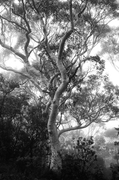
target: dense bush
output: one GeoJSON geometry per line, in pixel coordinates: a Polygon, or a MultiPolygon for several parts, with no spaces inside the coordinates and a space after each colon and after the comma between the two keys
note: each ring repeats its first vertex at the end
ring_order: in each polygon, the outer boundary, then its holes
{"type": "Polygon", "coordinates": [[[93,139],[92,137],[88,139],[87,139],[80,137],[76,142],[76,143],[74,146],[74,148],[67,152],[65,151],[64,150],[65,154],[63,157],[63,163],[62,176],[63,180],[66,179],[70,180],[71,179],[93,180],[94,179],[98,180],[99,179],[103,179],[103,171],[105,167],[105,165],[104,160],[97,156],[94,150],[93,143],[93,139]]]}
{"type": "Polygon", "coordinates": [[[48,165],[48,159],[49,147],[48,142],[47,123],[45,115],[43,113],[45,105],[41,102],[40,98],[36,106],[35,103],[30,103],[31,97],[26,93],[22,92],[18,85],[11,81],[6,82],[4,78],[1,76],[0,83],[0,178],[7,179],[30,179],[40,176],[43,172],[43,171],[48,165]],[[19,173],[19,177],[17,177],[18,175],[19,173]]]}
{"type": "Polygon", "coordinates": [[[112,180],[118,180],[119,178],[119,164],[111,164],[110,167],[112,171],[112,180]]]}

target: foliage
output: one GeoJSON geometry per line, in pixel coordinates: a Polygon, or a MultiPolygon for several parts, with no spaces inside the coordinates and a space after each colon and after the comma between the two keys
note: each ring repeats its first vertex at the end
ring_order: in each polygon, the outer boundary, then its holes
{"type": "MultiPolygon", "coordinates": [[[[29,103],[29,96],[20,91],[19,86],[11,86],[11,82],[6,81],[2,77],[0,78],[5,81],[1,81],[0,98],[1,99],[0,104],[1,109],[0,110],[1,114],[0,115],[0,175],[4,177],[13,175],[14,178],[17,178],[15,174],[19,173],[23,173],[26,177],[25,173],[27,173],[32,170],[35,170],[33,171],[38,177],[38,174],[42,174],[44,168],[48,166],[48,156],[50,152],[49,150],[47,128],[46,130],[47,123],[43,114],[44,107],[40,100],[37,105],[29,103]]],[[[23,176],[20,177],[23,178],[23,176]]]]}
{"type": "Polygon", "coordinates": [[[83,127],[85,127],[89,125],[93,122],[97,122],[95,123],[102,122],[106,122],[113,118],[118,117],[119,110],[118,105],[118,87],[115,87],[109,80],[107,76],[97,74],[102,72],[100,72],[100,70],[96,72],[98,73],[94,75],[94,74],[89,75],[81,84],[77,85],[77,86],[72,93],[65,104],[66,112],[68,112],[68,116],[72,117],[72,119],[76,119],[75,120],[79,126],[79,129],[83,127]]]}
{"type": "Polygon", "coordinates": [[[119,176],[119,165],[117,164],[111,164],[110,167],[112,171],[112,179],[114,180],[118,180],[119,176]]]}
{"type": "Polygon", "coordinates": [[[104,167],[105,167],[104,162],[101,158],[97,157],[97,156],[93,148],[93,138],[87,139],[80,137],[79,137],[77,141],[76,139],[76,143],[73,149],[70,150],[68,154],[67,155],[67,151],[63,158],[63,166],[62,173],[63,179],[80,179],[78,178],[85,179],[91,179],[95,178],[96,179],[100,178],[103,179],[103,173],[102,171],[104,167]]]}

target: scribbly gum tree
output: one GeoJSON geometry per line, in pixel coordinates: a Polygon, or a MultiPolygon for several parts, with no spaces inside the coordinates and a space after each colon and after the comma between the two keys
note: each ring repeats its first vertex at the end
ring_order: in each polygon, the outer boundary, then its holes
{"type": "MultiPolygon", "coordinates": [[[[118,6],[115,1],[108,0],[104,1],[84,0],[68,0],[64,1],[52,0],[7,0],[0,3],[1,8],[0,17],[0,33],[1,57],[0,65],[3,69],[17,74],[18,80],[22,79],[26,85],[30,87],[32,92],[39,94],[42,98],[42,100],[46,106],[44,113],[46,116],[47,126],[51,148],[51,159],[50,168],[54,171],[60,170],[62,166],[61,157],[61,152],[59,138],[60,130],[57,128],[63,120],[62,116],[65,112],[65,104],[68,98],[70,98],[72,91],[78,84],[79,87],[88,74],[84,67],[90,66],[90,62],[102,69],[104,66],[104,62],[97,56],[90,55],[93,48],[106,33],[110,30],[107,24],[113,16],[117,16],[116,10],[118,6]],[[11,65],[12,60],[19,62],[20,68],[11,65]]],[[[81,124],[78,120],[79,125],[75,127],[81,128],[81,124]]],[[[92,120],[91,118],[89,125],[92,121],[92,120]]]]}

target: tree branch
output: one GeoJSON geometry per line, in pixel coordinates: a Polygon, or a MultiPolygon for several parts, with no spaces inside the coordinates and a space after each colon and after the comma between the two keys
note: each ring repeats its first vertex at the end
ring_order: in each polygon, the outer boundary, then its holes
{"type": "Polygon", "coordinates": [[[50,80],[48,86],[48,88],[49,90],[52,85],[55,78],[59,75],[61,74],[57,73],[56,74],[52,76],[50,80]]]}
{"type": "Polygon", "coordinates": [[[37,9],[35,2],[34,1],[34,0],[32,0],[32,2],[34,9],[37,13],[38,15],[39,13],[38,7],[37,9]]]}
{"type": "Polygon", "coordinates": [[[87,6],[88,0],[86,0],[84,7],[82,9],[78,14],[78,18],[80,18],[81,15],[85,10],[87,6]]]}
{"type": "Polygon", "coordinates": [[[23,31],[27,31],[27,29],[21,26],[21,25],[14,21],[8,19],[0,15],[0,18],[5,20],[12,24],[14,24],[19,27],[19,28],[25,30],[23,31]]]}
{"type": "Polygon", "coordinates": [[[62,136],[60,135],[62,134],[69,131],[81,129],[88,127],[92,122],[93,124],[93,121],[90,121],[89,123],[83,126],[79,125],[77,126],[71,127],[64,129],[60,130],[58,134],[58,137],[62,136]]]}
{"type": "Polygon", "coordinates": [[[19,57],[26,63],[27,63],[27,59],[26,56],[19,52],[15,50],[15,49],[8,45],[2,42],[0,38],[0,45],[4,48],[10,51],[19,57]]]}
{"type": "Polygon", "coordinates": [[[25,5],[23,0],[22,0],[23,8],[23,18],[25,22],[28,29],[27,28],[26,37],[26,42],[24,47],[25,51],[25,53],[28,59],[29,53],[28,52],[28,48],[30,41],[29,33],[30,34],[31,33],[31,29],[28,21],[26,15],[25,5]]]}
{"type": "MultiPolygon", "coordinates": [[[[57,139],[56,122],[56,118],[58,113],[59,101],[60,98],[62,93],[63,93],[67,86],[69,80],[67,74],[66,70],[62,62],[62,55],[64,48],[65,43],[66,41],[70,36],[73,31],[72,26],[71,24],[71,30],[68,31],[64,36],[60,44],[58,55],[57,61],[56,63],[61,75],[61,83],[59,87],[58,87],[56,91],[52,102],[51,111],[49,118],[48,125],[48,131],[50,136],[50,140],[53,142],[57,139]]],[[[72,0],[70,0],[70,14],[72,17],[72,0]]]]}
{"type": "Polygon", "coordinates": [[[58,55],[58,59],[61,59],[62,58],[62,54],[64,49],[64,46],[66,41],[70,36],[72,33],[74,29],[73,21],[72,12],[72,0],[70,0],[70,17],[71,29],[67,32],[66,33],[63,38],[60,45],[58,55]]]}
{"type": "Polygon", "coordinates": [[[0,65],[0,68],[4,69],[4,70],[13,72],[18,74],[30,80],[31,83],[32,81],[33,86],[34,84],[36,88],[42,93],[44,93],[42,89],[40,88],[39,84],[38,84],[33,80],[35,79],[32,79],[30,75],[25,74],[19,71],[17,71],[13,69],[4,67],[0,65]]]}

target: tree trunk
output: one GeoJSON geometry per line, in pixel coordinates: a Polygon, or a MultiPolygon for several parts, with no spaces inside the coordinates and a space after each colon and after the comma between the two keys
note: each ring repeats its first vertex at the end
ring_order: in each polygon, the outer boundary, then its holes
{"type": "Polygon", "coordinates": [[[61,71],[61,79],[62,81],[60,85],[57,89],[54,95],[51,105],[51,111],[49,117],[48,124],[47,129],[48,127],[49,138],[51,146],[51,160],[50,169],[57,173],[61,171],[62,165],[60,153],[60,144],[59,140],[58,135],[56,124],[56,119],[58,114],[59,102],[62,94],[65,90],[68,84],[69,80],[68,76],[67,75],[66,70],[63,65],[62,62],[58,61],[58,65],[56,66],[58,66],[60,71],[61,71]]]}
{"type": "Polygon", "coordinates": [[[59,141],[57,129],[55,124],[57,115],[58,113],[58,104],[59,104],[58,100],[56,101],[55,99],[52,103],[52,108],[49,119],[48,124],[48,130],[50,143],[51,149],[51,154],[50,165],[50,169],[54,172],[59,174],[61,170],[62,166],[62,162],[60,154],[60,143],[59,141]]]}
{"type": "Polygon", "coordinates": [[[62,162],[60,154],[60,143],[56,132],[53,136],[52,140],[51,141],[51,156],[50,169],[54,171],[52,172],[60,173],[62,166],[62,162]]]}
{"type": "Polygon", "coordinates": [[[50,169],[57,173],[61,171],[62,167],[62,162],[60,154],[61,153],[60,144],[58,136],[58,134],[56,126],[56,119],[58,114],[59,102],[62,94],[66,89],[69,82],[69,78],[65,67],[62,61],[62,56],[66,40],[69,38],[73,31],[72,11],[72,0],[70,0],[70,11],[71,29],[67,32],[66,33],[63,37],[60,44],[58,53],[58,57],[56,57],[56,64],[61,76],[61,83],[57,89],[54,95],[51,106],[51,110],[48,122],[48,129],[49,137],[51,145],[51,160],[50,169]]]}

